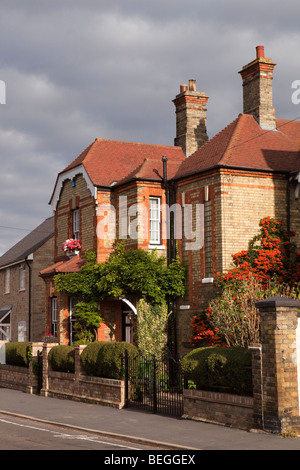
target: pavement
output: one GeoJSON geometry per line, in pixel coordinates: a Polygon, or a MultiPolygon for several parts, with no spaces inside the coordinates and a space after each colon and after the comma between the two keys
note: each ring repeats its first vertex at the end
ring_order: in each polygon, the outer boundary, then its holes
{"type": "Polygon", "coordinates": [[[148,444],[156,449],[189,450],[300,450],[300,437],[282,437],[268,433],[255,431],[247,431],[210,423],[170,417],[128,408],[119,410],[111,407],[74,401],[28,394],[18,391],[4,388],[0,388],[0,414],[24,418],[44,423],[54,424],[66,428],[70,428],[86,432],[91,432],[102,436],[126,439],[130,442],[148,444]]]}

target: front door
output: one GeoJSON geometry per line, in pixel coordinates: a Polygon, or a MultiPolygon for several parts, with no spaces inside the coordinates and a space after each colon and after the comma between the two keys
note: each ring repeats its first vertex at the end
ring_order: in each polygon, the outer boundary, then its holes
{"type": "Polygon", "coordinates": [[[122,340],[129,343],[133,344],[134,340],[134,315],[132,311],[133,310],[124,310],[122,316],[123,314],[123,319],[122,323],[123,329],[122,340]]]}

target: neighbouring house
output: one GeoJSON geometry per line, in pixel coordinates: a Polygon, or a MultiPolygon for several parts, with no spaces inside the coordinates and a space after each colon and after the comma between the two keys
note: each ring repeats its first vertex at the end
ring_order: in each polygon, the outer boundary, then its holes
{"type": "MultiPolygon", "coordinates": [[[[186,296],[178,301],[176,311],[177,344],[179,356],[187,351],[191,332],[190,321],[194,315],[205,308],[215,292],[214,281],[217,272],[223,272],[231,268],[232,254],[248,247],[248,241],[258,232],[259,220],[267,216],[275,217],[285,223],[286,227],[297,232],[296,243],[300,245],[298,186],[300,181],[300,122],[276,118],[272,100],[272,80],[275,64],[265,56],[263,46],[257,46],[255,58],[240,70],[243,88],[243,111],[219,133],[209,140],[206,131],[206,108],[209,97],[203,92],[197,91],[195,80],[190,80],[188,85],[180,85],[180,92],[174,99],[176,115],[176,134],[174,147],[96,139],[66,168],[58,175],[50,202],[54,212],[55,227],[54,246],[54,262],[40,272],[47,286],[47,330],[56,322],[59,341],[63,343],[72,342],[75,299],[55,292],[54,277],[57,273],[78,271],[84,262],[83,253],[90,248],[96,250],[98,262],[104,262],[112,251],[116,239],[125,239],[127,248],[156,249],[170,259],[178,252],[187,271],[186,296]],[[70,238],[80,240],[81,251],[70,259],[62,249],[63,243],[70,238]]],[[[120,299],[101,302],[100,309],[104,320],[99,329],[98,339],[111,340],[131,340],[132,324],[129,320],[130,307],[120,299]]]]}
{"type": "Polygon", "coordinates": [[[47,307],[47,301],[45,285],[39,274],[42,269],[49,265],[53,260],[54,226],[54,217],[49,217],[35,229],[16,244],[0,257],[0,340],[13,341],[40,341],[45,332],[45,322],[47,307]]]}

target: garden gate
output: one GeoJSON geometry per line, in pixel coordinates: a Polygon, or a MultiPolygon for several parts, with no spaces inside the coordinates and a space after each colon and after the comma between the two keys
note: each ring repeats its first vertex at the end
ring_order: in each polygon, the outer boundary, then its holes
{"type": "Polygon", "coordinates": [[[183,391],[185,384],[185,380],[179,363],[171,358],[159,360],[154,357],[148,359],[140,355],[133,357],[129,357],[128,352],[125,350],[125,407],[133,407],[155,413],[181,417],[183,413],[183,391]]]}
{"type": "Polygon", "coordinates": [[[37,386],[38,392],[39,394],[43,386],[43,353],[42,351],[38,351],[37,354],[37,380],[38,384],[37,386]]]}

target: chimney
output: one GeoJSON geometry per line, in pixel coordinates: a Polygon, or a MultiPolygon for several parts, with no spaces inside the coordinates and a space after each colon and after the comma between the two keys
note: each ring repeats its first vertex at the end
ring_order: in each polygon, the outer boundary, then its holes
{"type": "Polygon", "coordinates": [[[276,125],[275,110],[272,104],[272,88],[273,70],[276,64],[264,56],[264,46],[256,46],[256,59],[244,66],[240,72],[243,82],[243,113],[253,115],[263,129],[273,130],[276,129],[276,125]]]}
{"type": "Polygon", "coordinates": [[[175,146],[181,146],[184,153],[188,156],[195,152],[199,147],[205,143],[208,139],[206,128],[206,104],[209,97],[205,95],[205,93],[196,91],[196,80],[193,79],[189,80],[189,85],[180,85],[180,92],[173,101],[176,108],[176,137],[174,141],[175,146]]]}

